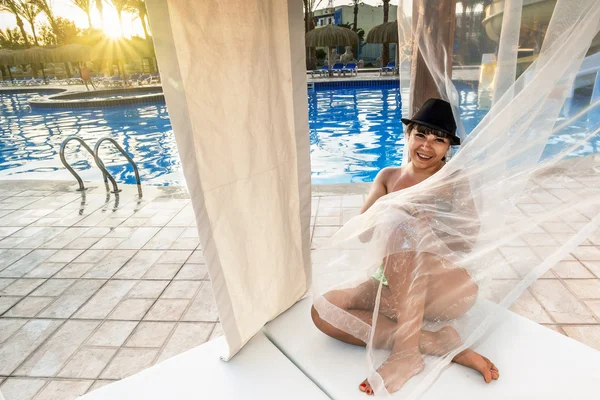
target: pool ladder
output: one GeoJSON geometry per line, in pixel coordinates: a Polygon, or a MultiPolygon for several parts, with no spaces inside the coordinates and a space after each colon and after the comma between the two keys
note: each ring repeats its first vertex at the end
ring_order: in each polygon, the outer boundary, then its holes
{"type": "Polygon", "coordinates": [[[122,191],[119,189],[116,181],[107,170],[99,155],[99,149],[103,142],[107,141],[113,144],[132,166],[134,170],[139,197],[142,198],[142,193],[141,182],[137,166],[133,160],[125,150],[113,139],[109,137],[100,138],[92,150],[83,139],[73,135],[66,138],[62,143],[60,149],[60,157],[61,161],[66,168],[76,179],[79,185],[78,191],[82,191],[86,190],[82,179],[66,160],[65,151],[67,144],[72,141],[76,141],[80,143],[82,147],[90,153],[94,159],[96,164],[103,174],[103,178],[106,190],[110,191],[108,180],[111,182],[113,189],[112,193],[118,193],[122,191]]]}

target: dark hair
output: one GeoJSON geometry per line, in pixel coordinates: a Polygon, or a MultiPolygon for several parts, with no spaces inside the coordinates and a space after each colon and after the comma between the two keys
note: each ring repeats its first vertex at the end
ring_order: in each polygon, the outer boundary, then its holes
{"type": "MultiPolygon", "coordinates": [[[[448,133],[431,128],[424,125],[419,124],[415,122],[412,122],[407,125],[407,132],[406,130],[407,135],[412,133],[413,129],[420,133],[427,135],[432,134],[440,138],[450,138],[450,135],[448,133]]],[[[442,161],[446,162],[446,156],[442,157],[442,161]]]]}
{"type": "Polygon", "coordinates": [[[414,130],[425,135],[432,134],[440,138],[450,138],[450,135],[448,133],[430,128],[424,125],[419,124],[415,122],[412,122],[407,125],[407,134],[410,134],[414,130]]]}

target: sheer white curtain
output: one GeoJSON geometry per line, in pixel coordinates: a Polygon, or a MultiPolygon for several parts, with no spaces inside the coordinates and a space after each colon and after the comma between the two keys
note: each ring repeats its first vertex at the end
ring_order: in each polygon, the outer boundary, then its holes
{"type": "MultiPolygon", "coordinates": [[[[596,229],[600,220],[600,159],[588,142],[599,139],[598,101],[580,103],[566,118],[561,112],[585,57],[598,49],[591,46],[600,29],[600,10],[597,0],[558,0],[547,26],[534,25],[529,3],[518,0],[505,0],[501,17],[501,33],[496,54],[497,64],[493,106],[463,141],[460,149],[440,171],[417,185],[382,197],[366,212],[348,222],[334,237],[340,255],[326,267],[315,271],[315,307],[322,320],[367,344],[367,361],[372,371],[367,378],[375,393],[385,395],[399,390],[398,398],[413,399],[423,393],[453,358],[480,338],[493,323],[497,310],[510,306],[529,285],[572,251],[596,229]],[[540,51],[528,60],[532,63],[524,72],[526,59],[518,59],[517,46],[536,46],[540,51]],[[372,275],[382,265],[389,285],[374,282],[372,275]],[[417,348],[402,348],[408,337],[417,348]],[[455,338],[455,333],[460,339],[442,340],[444,336],[455,338]]],[[[447,55],[453,51],[432,34],[440,32],[439,21],[431,17],[442,2],[430,0],[415,0],[411,7],[414,45],[435,82],[439,96],[452,104],[455,117],[460,127],[460,97],[449,72],[447,55]]]]}
{"type": "Polygon", "coordinates": [[[192,202],[222,326],[229,348],[224,358],[230,358],[266,323],[294,304],[309,288],[311,279],[309,234],[311,190],[302,3],[297,1],[263,0],[226,1],[222,0],[148,0],[148,10],[166,101],[192,202]]]}

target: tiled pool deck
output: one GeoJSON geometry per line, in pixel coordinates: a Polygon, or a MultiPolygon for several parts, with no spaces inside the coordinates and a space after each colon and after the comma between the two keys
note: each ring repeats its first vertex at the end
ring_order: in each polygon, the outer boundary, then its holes
{"type": "MultiPolygon", "coordinates": [[[[0,181],[0,389],[7,399],[70,399],[133,373],[220,335],[217,314],[199,244],[190,200],[183,189],[175,187],[145,187],[144,200],[137,200],[134,187],[126,185],[117,205],[113,194],[107,199],[103,186],[95,184],[85,193],[74,191],[76,185],[70,182],[0,181]]],[[[600,234],[596,234],[530,288],[512,308],[515,312],[600,350],[600,234]]],[[[359,212],[368,184],[315,186],[313,196],[312,238],[313,258],[315,264],[327,257],[326,242],[339,226],[359,212]]]]}

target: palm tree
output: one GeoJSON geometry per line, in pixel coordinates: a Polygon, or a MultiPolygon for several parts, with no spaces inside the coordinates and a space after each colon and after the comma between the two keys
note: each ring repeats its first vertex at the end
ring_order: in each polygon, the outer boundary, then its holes
{"type": "MultiPolygon", "coordinates": [[[[389,62],[389,45],[390,44],[384,43],[382,47],[382,65],[384,66],[388,64],[389,62]]],[[[390,0],[383,0],[383,23],[385,23],[389,22],[389,6],[390,0]]]]}
{"type": "Polygon", "coordinates": [[[20,1],[20,13],[27,21],[30,24],[33,35],[35,45],[38,46],[39,44],[36,32],[35,24],[35,20],[42,10],[34,3],[24,1],[20,1]]]}
{"type": "Polygon", "coordinates": [[[30,46],[24,26],[23,20],[21,18],[20,8],[21,3],[17,0],[0,0],[0,11],[3,11],[11,13],[15,16],[17,25],[19,28],[25,42],[25,45],[28,49],[30,46]]]}
{"type": "Polygon", "coordinates": [[[104,24],[103,5],[103,1],[105,0],[93,0],[95,1],[95,5],[100,15],[101,23],[101,27],[104,28],[104,24]]]}
{"type": "Polygon", "coordinates": [[[148,33],[146,21],[147,13],[146,5],[144,0],[129,0],[126,9],[129,12],[135,15],[140,19],[144,33],[145,38],[148,39],[149,35],[148,33]]]}
{"type": "MultiPolygon", "coordinates": [[[[356,33],[358,33],[358,25],[357,27],[358,19],[359,5],[364,4],[359,0],[353,0],[353,7],[354,5],[353,12],[353,26],[352,30],[356,33]]],[[[353,51],[356,56],[357,60],[359,56],[357,46],[354,46],[353,51]]]]}
{"type": "Polygon", "coordinates": [[[120,28],[121,36],[123,36],[122,13],[128,9],[130,0],[111,0],[111,2],[113,6],[116,10],[118,15],[119,24],[120,28]]]}
{"type": "Polygon", "coordinates": [[[92,27],[91,16],[91,6],[92,8],[91,0],[72,0],[73,4],[77,6],[79,8],[86,13],[88,20],[88,25],[90,29],[92,27]]]}
{"type": "Polygon", "coordinates": [[[30,0],[31,3],[37,5],[46,16],[53,31],[54,35],[58,37],[59,33],[59,30],[53,10],[52,0],[30,0]]]}

